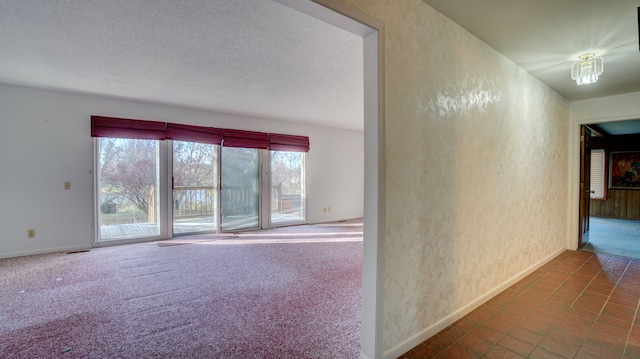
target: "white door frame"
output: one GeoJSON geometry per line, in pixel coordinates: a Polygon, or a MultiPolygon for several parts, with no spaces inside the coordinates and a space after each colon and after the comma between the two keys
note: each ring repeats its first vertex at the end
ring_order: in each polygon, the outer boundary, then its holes
{"type": "Polygon", "coordinates": [[[625,116],[615,116],[597,119],[598,118],[590,118],[575,120],[571,122],[570,135],[569,144],[570,142],[570,152],[569,161],[570,165],[569,186],[570,191],[569,196],[570,211],[569,222],[569,232],[567,244],[567,249],[574,250],[578,249],[579,239],[579,202],[581,194],[579,186],[580,180],[580,137],[581,133],[580,130],[582,125],[589,125],[601,123],[630,120],[636,120],[638,116],[623,115],[625,116]]]}
{"type": "Polygon", "coordinates": [[[361,357],[371,359],[383,357],[382,335],[383,325],[383,256],[385,225],[385,105],[385,28],[382,22],[348,6],[337,0],[274,0],[280,3],[362,37],[364,54],[364,161],[364,233],[363,256],[362,312],[361,357]]]}

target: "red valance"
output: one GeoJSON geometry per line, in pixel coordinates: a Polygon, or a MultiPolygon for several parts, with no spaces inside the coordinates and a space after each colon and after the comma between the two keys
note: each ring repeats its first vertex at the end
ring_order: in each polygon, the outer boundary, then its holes
{"type": "Polygon", "coordinates": [[[307,136],[300,136],[269,133],[269,149],[276,151],[304,152],[308,152],[310,148],[309,139],[307,136]]]}
{"type": "Polygon", "coordinates": [[[139,120],[135,120],[97,116],[91,116],[91,137],[110,137],[123,138],[140,139],[161,140],[165,138],[166,124],[163,122],[139,120]]]}
{"type": "Polygon", "coordinates": [[[262,149],[268,149],[276,151],[308,152],[310,147],[309,138],[305,136],[290,135],[218,128],[169,123],[155,121],[137,120],[99,116],[91,116],[91,137],[103,137],[160,140],[166,139],[206,143],[234,147],[262,149]]]}
{"type": "Polygon", "coordinates": [[[257,148],[255,149],[268,149],[269,145],[269,133],[248,131],[236,130],[225,129],[223,134],[224,138],[223,146],[230,147],[257,148]]]}
{"type": "Polygon", "coordinates": [[[223,138],[223,129],[208,127],[196,126],[179,124],[167,123],[166,135],[165,138],[175,140],[197,142],[220,145],[223,138]]]}

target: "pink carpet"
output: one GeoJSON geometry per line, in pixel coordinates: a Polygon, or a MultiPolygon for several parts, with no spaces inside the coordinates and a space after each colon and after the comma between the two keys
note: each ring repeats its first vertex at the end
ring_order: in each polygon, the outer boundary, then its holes
{"type": "Polygon", "coordinates": [[[347,222],[340,224],[302,226],[240,234],[230,238],[215,238],[192,244],[161,246],[149,243],[101,248],[74,254],[58,253],[0,260],[0,358],[359,358],[361,294],[362,223],[347,222]]]}

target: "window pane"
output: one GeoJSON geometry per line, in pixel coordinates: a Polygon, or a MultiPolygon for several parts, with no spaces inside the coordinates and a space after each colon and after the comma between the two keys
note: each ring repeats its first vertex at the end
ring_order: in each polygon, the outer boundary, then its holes
{"type": "Polygon", "coordinates": [[[223,146],[221,152],[221,172],[222,178],[221,211],[222,216],[221,223],[221,227],[224,231],[233,230],[255,228],[259,228],[259,202],[260,204],[259,167],[260,163],[258,149],[227,147],[223,146]]]}
{"type": "Polygon", "coordinates": [[[159,218],[159,194],[158,141],[154,140],[122,139],[116,138],[98,138],[98,210],[99,234],[100,240],[105,240],[156,236],[160,235],[159,218]]]}
{"type": "Polygon", "coordinates": [[[217,187],[218,179],[218,145],[183,141],[173,141],[173,234],[180,234],[217,231],[216,223],[218,195],[217,187]]]}
{"type": "Polygon", "coordinates": [[[271,157],[271,168],[270,172],[271,178],[271,224],[277,224],[299,222],[303,222],[306,220],[305,207],[305,152],[270,151],[271,157]]]}

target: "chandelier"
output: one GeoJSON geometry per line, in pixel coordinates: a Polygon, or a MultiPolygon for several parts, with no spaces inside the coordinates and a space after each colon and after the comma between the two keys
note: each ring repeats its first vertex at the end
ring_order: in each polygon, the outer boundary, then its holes
{"type": "Polygon", "coordinates": [[[577,85],[584,85],[594,83],[598,81],[598,77],[603,73],[604,66],[603,65],[603,59],[600,57],[594,57],[595,53],[589,53],[578,56],[582,60],[571,63],[571,78],[576,81],[577,85]]]}

